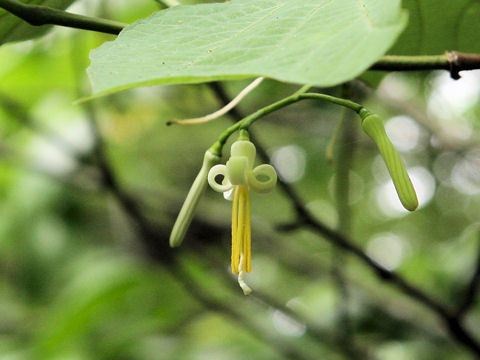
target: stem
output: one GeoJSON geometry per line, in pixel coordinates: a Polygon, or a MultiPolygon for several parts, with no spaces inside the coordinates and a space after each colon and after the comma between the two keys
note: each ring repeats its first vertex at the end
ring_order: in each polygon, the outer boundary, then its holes
{"type": "Polygon", "coordinates": [[[56,25],[113,34],[118,34],[128,24],[110,20],[74,14],[65,11],[44,6],[25,4],[15,0],[0,0],[0,7],[6,10],[30,24],[35,26],[48,25],[56,25]]]}
{"type": "Polygon", "coordinates": [[[356,112],[356,113],[360,113],[360,111],[365,108],[361,105],[352,101],[332,96],[324,94],[310,93],[306,93],[298,95],[300,100],[305,99],[324,100],[344,107],[352,110],[356,112]]]}
{"type": "Polygon", "coordinates": [[[220,136],[216,143],[214,143],[210,149],[214,154],[220,156],[224,145],[231,135],[238,130],[247,130],[255,122],[259,119],[269,114],[287,106],[305,99],[324,100],[350,109],[358,113],[365,109],[363,106],[354,102],[347,100],[324,94],[308,93],[304,93],[312,86],[306,85],[290,96],[258,110],[255,112],[239,121],[224,131],[220,136]]]}
{"type": "Polygon", "coordinates": [[[392,67],[397,71],[410,71],[432,69],[432,68],[449,70],[448,61],[446,54],[442,55],[424,56],[408,56],[386,55],[379,59],[370,69],[371,70],[391,71],[392,67]]]}

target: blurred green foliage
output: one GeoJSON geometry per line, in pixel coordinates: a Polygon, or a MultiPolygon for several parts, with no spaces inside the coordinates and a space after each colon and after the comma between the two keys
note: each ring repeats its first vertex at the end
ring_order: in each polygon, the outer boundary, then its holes
{"type": "MultiPolygon", "coordinates": [[[[350,357],[342,343],[346,328],[344,308],[348,306],[348,335],[374,358],[392,360],[415,359],[472,359],[472,355],[453,341],[433,313],[380,279],[360,262],[332,248],[324,238],[306,229],[278,230],[296,219],[289,199],[279,189],[270,195],[252,195],[253,272],[246,277],[256,296],[245,298],[228,272],[230,205],[219,194],[208,191],[202,201],[194,224],[182,247],[171,251],[179,260],[179,265],[152,261],[142,244],[137,226],[115,193],[103,185],[95,153],[98,140],[89,120],[95,115],[106,150],[106,158],[119,179],[119,186],[134,197],[143,215],[158,226],[159,238],[168,243],[168,234],[181,203],[201,163],[204,151],[231,122],[227,117],[205,125],[165,127],[167,120],[201,115],[217,109],[220,103],[207,85],[140,88],[81,105],[71,103],[89,91],[85,72],[89,51],[112,36],[58,28],[39,40],[3,45],[0,50],[0,359],[169,359],[277,359],[283,357],[341,359],[350,357]],[[332,270],[340,265],[348,295],[346,299],[332,270]]],[[[326,162],[325,149],[343,112],[324,103],[306,102],[293,105],[258,122],[253,128],[284,179],[291,182],[309,209],[323,222],[334,229],[345,221],[334,196],[340,150],[350,149],[353,153],[348,192],[352,240],[382,266],[395,271],[448,305],[459,304],[474,268],[478,246],[478,215],[480,208],[480,170],[478,143],[480,76],[473,71],[454,84],[447,74],[435,72],[424,76],[388,74],[376,89],[366,91],[362,85],[354,85],[354,97],[385,118],[387,130],[402,153],[419,194],[420,209],[411,215],[400,209],[382,161],[370,139],[361,133],[358,120],[351,117],[353,137],[336,145],[336,165],[326,162]]],[[[71,10],[128,22],[142,18],[159,8],[155,1],[117,1],[79,2],[71,10]]],[[[290,94],[297,88],[268,80],[238,107],[246,114],[290,94]]],[[[478,306],[469,313],[467,324],[474,334],[480,331],[478,306]]],[[[231,97],[240,91],[248,82],[231,82],[224,84],[231,97]]],[[[341,90],[336,88],[323,91],[340,96],[341,90]]]]}

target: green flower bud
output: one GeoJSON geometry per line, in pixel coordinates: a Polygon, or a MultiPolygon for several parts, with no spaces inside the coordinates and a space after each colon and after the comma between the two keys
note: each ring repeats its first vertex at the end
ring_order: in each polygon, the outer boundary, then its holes
{"type": "Polygon", "coordinates": [[[203,163],[201,168],[191,187],[187,196],[184,202],[174,225],[170,237],[170,246],[175,247],[180,246],[191,223],[192,219],[200,199],[204,192],[207,186],[207,179],[209,171],[212,167],[220,162],[220,157],[208,151],[204,155],[203,163]]]}
{"type": "Polygon", "coordinates": [[[386,164],[400,200],[403,206],[410,211],[414,211],[418,206],[418,201],[415,190],[407,172],[403,161],[387,136],[381,118],[375,114],[364,114],[367,115],[363,118],[362,125],[363,130],[371,137],[376,144],[386,164]]]}

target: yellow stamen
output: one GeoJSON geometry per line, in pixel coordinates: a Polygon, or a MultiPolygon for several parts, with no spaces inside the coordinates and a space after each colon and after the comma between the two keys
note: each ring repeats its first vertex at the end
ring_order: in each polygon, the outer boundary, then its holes
{"type": "Polygon", "coordinates": [[[236,240],[238,245],[239,251],[238,255],[235,260],[236,260],[236,271],[235,273],[239,274],[238,265],[240,261],[240,256],[244,253],[245,241],[245,199],[246,185],[239,185],[238,188],[239,195],[238,208],[238,212],[237,235],[236,240]]]}
{"type": "Polygon", "coordinates": [[[238,274],[240,262],[244,271],[249,272],[251,271],[251,232],[250,209],[250,200],[247,185],[237,185],[234,190],[234,194],[232,214],[232,242],[231,269],[233,274],[238,274]]]}
{"type": "Polygon", "coordinates": [[[247,189],[245,189],[246,203],[246,212],[245,217],[246,219],[245,224],[246,222],[245,235],[245,241],[244,254],[245,252],[244,268],[246,272],[251,272],[251,230],[250,207],[250,201],[249,194],[247,189]]]}
{"type": "Polygon", "coordinates": [[[233,274],[237,274],[238,272],[239,259],[240,255],[240,242],[237,236],[238,230],[238,206],[240,194],[240,190],[238,186],[235,186],[234,191],[234,195],[232,211],[232,242],[231,265],[231,270],[233,274]]]}

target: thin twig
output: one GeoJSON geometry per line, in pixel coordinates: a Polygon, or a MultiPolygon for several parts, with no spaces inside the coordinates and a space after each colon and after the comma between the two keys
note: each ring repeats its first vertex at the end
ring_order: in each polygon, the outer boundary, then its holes
{"type": "Polygon", "coordinates": [[[232,100],[227,104],[218,110],[210,114],[201,117],[179,120],[174,120],[167,122],[167,125],[177,124],[184,125],[191,125],[203,123],[219,118],[227,113],[235,107],[251,92],[265,79],[262,77],[258,77],[246,87],[232,100]]]}

